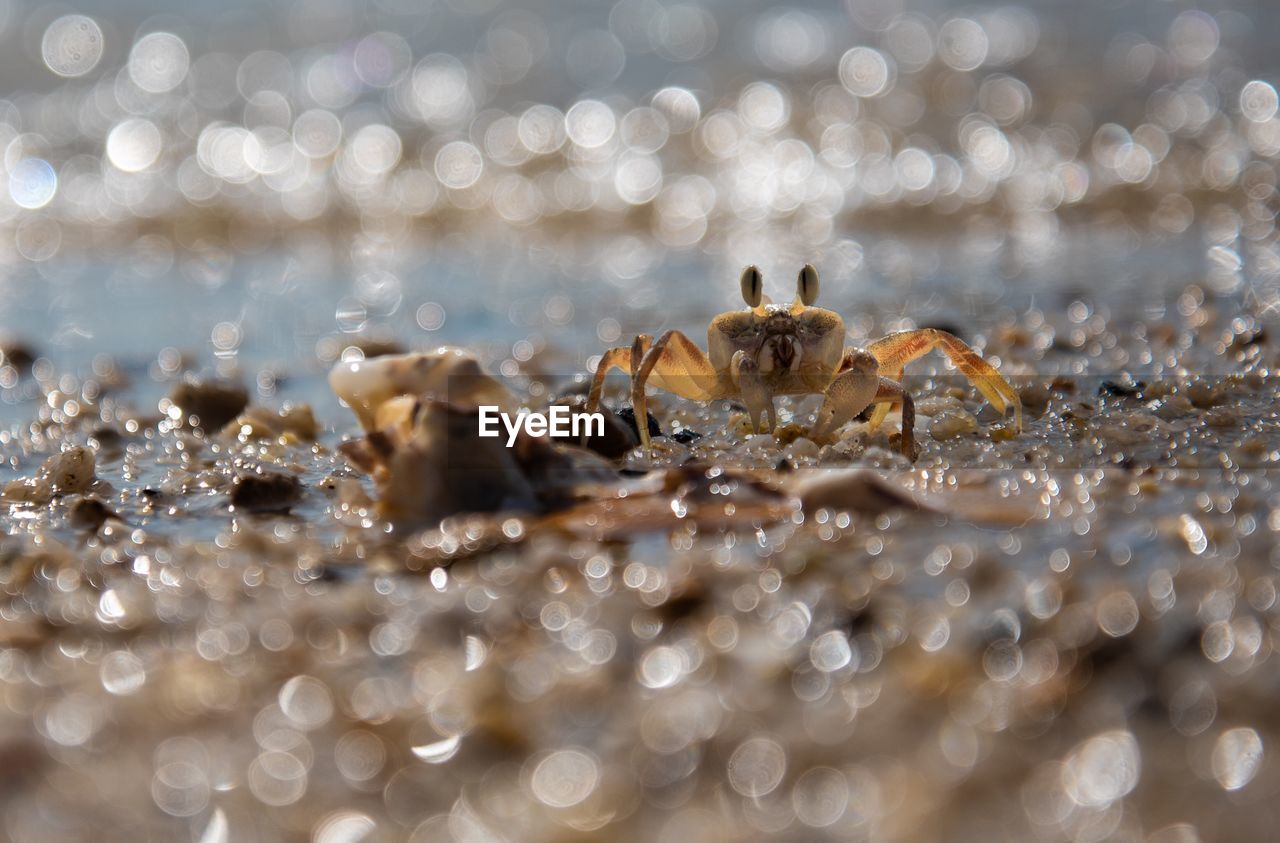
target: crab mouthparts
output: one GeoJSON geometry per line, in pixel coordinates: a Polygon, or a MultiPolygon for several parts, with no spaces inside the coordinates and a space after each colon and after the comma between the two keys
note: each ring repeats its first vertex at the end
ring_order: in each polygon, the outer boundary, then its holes
{"type": "Polygon", "coordinates": [[[787,370],[793,370],[798,365],[801,351],[799,343],[793,335],[780,335],[771,339],[768,344],[771,354],[761,361],[761,370],[770,371],[776,368],[787,370]]]}

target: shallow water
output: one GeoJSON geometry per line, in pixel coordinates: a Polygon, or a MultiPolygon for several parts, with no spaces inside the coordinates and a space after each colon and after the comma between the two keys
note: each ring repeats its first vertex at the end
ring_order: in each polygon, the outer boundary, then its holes
{"type": "MultiPolygon", "coordinates": [[[[164,394],[169,373],[156,365],[160,349],[183,355],[197,370],[231,372],[256,384],[259,371],[280,372],[258,387],[260,399],[312,402],[331,429],[346,422],[323,377],[324,363],[348,345],[372,336],[415,349],[451,344],[475,347],[497,363],[533,348],[559,354],[553,375],[567,380],[587,370],[591,356],[638,333],[678,328],[701,340],[711,316],[736,306],[736,268],[751,262],[771,270],[766,290],[784,300],[791,267],[808,259],[824,268],[824,305],[846,316],[850,342],[867,341],[899,324],[942,325],[971,340],[995,324],[1032,310],[1063,312],[1076,301],[1120,319],[1163,317],[1189,284],[1205,275],[1206,245],[1200,232],[1147,240],[1081,227],[1067,230],[1031,255],[999,234],[964,240],[946,232],[900,236],[891,231],[854,230],[835,246],[803,252],[780,236],[734,256],[672,255],[647,268],[642,278],[617,278],[598,259],[567,269],[545,247],[478,236],[475,242],[409,245],[374,282],[361,283],[352,264],[312,254],[308,241],[260,255],[227,256],[215,272],[197,255],[179,268],[171,254],[141,272],[137,259],[105,264],[73,260],[50,269],[20,267],[4,281],[3,293],[11,303],[0,316],[0,335],[28,342],[59,371],[91,377],[95,355],[111,357],[131,380],[130,400],[147,407],[164,394]],[[368,287],[381,281],[380,300],[370,307],[368,287]]],[[[2,418],[12,425],[29,417],[35,397],[29,385],[3,391],[2,418]]],[[[605,258],[634,244],[599,238],[583,247],[605,258]]],[[[1241,280],[1231,290],[1240,301],[1241,280]]],[[[1094,376],[1114,374],[1094,367],[1094,376]]]]}

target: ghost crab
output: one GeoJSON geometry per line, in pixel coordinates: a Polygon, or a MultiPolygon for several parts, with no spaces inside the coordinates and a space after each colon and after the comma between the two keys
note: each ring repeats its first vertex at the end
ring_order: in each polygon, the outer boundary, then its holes
{"type": "Polygon", "coordinates": [[[814,306],[820,286],[816,269],[806,264],[798,274],[796,299],[790,305],[766,303],[763,298],[763,278],[756,266],[746,266],[739,281],[747,309],[725,312],[712,319],[708,329],[708,353],[704,353],[685,333],[670,329],[653,341],[649,335],[638,335],[632,345],[607,350],[596,369],[587,403],[588,412],[598,409],[606,375],[615,368],[632,375],[631,397],[642,447],[649,449],[645,389],[649,383],[688,399],[701,402],[737,398],[745,405],[753,432],[772,432],[776,426],[773,398],[779,395],[824,394],[824,398],[809,436],[816,442],[828,441],[838,428],[871,406],[869,428],[875,430],[895,404],[902,407],[901,451],[914,460],[914,402],[900,381],[905,365],[938,347],[1001,414],[1012,408],[1014,432],[1022,431],[1021,398],[1000,373],[967,344],[947,331],[929,328],[892,333],[863,348],[845,345],[845,326],[839,313],[814,306]]]}

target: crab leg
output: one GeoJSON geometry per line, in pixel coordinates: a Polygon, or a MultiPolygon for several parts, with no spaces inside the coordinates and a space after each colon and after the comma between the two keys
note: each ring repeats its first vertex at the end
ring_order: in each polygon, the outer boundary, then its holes
{"type": "Polygon", "coordinates": [[[614,369],[618,369],[628,374],[638,371],[643,357],[652,345],[652,336],[645,334],[636,335],[631,347],[620,346],[607,350],[601,359],[596,369],[586,405],[586,412],[594,412],[599,409],[605,377],[614,369]]]}
{"type": "MultiPolygon", "coordinates": [[[[900,381],[905,365],[936,348],[941,348],[951,361],[997,410],[1003,414],[1012,406],[1015,432],[1022,431],[1022,409],[1019,395],[998,371],[962,340],[947,332],[937,329],[920,329],[893,333],[869,345],[868,349],[879,361],[882,373],[892,380],[900,381]]],[[[889,408],[882,404],[873,410],[868,427],[873,430],[882,422],[889,408]]]]}
{"type": "Polygon", "coordinates": [[[731,359],[730,376],[747,410],[752,433],[772,431],[776,424],[773,401],[761,375],[756,361],[745,350],[737,350],[731,359]],[[764,420],[762,428],[760,421],[763,414],[764,420]]]}
{"type": "Polygon", "coordinates": [[[823,442],[830,438],[834,431],[872,403],[879,388],[879,366],[876,358],[867,352],[852,348],[846,348],[836,376],[824,390],[824,398],[810,435],[814,442],[823,442]]]}
{"type": "Polygon", "coordinates": [[[906,457],[914,462],[915,456],[914,433],[914,403],[912,397],[902,384],[889,378],[881,377],[879,387],[873,402],[877,410],[892,408],[894,405],[901,404],[901,433],[900,450],[906,457]]]}
{"type": "Polygon", "coordinates": [[[874,405],[885,411],[897,404],[902,405],[902,426],[901,449],[908,458],[914,460],[914,402],[901,383],[879,375],[879,366],[874,356],[862,349],[846,348],[836,377],[827,388],[810,437],[815,442],[825,441],[840,427],[868,406],[874,405]]]}
{"type": "Polygon", "coordinates": [[[645,386],[651,382],[658,387],[690,400],[706,402],[722,396],[717,373],[706,354],[682,331],[668,330],[662,334],[644,354],[638,365],[633,362],[632,402],[642,447],[649,447],[645,386]]]}

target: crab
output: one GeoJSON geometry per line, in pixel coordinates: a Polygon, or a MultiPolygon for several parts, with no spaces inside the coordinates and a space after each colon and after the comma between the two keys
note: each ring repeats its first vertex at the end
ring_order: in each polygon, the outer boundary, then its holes
{"type": "Polygon", "coordinates": [[[798,273],[796,298],[792,304],[771,304],[763,299],[763,276],[756,266],[747,266],[740,275],[741,293],[748,308],[720,313],[708,327],[708,353],[704,353],[683,331],[667,330],[654,341],[650,335],[638,335],[630,347],[622,346],[606,350],[596,369],[585,409],[598,411],[606,376],[615,368],[631,375],[631,398],[642,448],[650,449],[650,438],[646,423],[646,386],[653,385],[697,403],[736,398],[745,406],[752,432],[773,432],[776,427],[774,396],[823,394],[823,401],[808,436],[815,442],[828,442],[839,428],[870,407],[869,428],[875,430],[894,406],[902,407],[901,451],[914,460],[914,401],[900,381],[906,364],[939,348],[1002,416],[1012,409],[1014,433],[1023,429],[1020,396],[998,371],[962,340],[947,331],[931,328],[894,332],[863,347],[845,345],[845,325],[839,313],[814,306],[819,290],[819,276],[813,266],[806,264],[798,273]]]}

